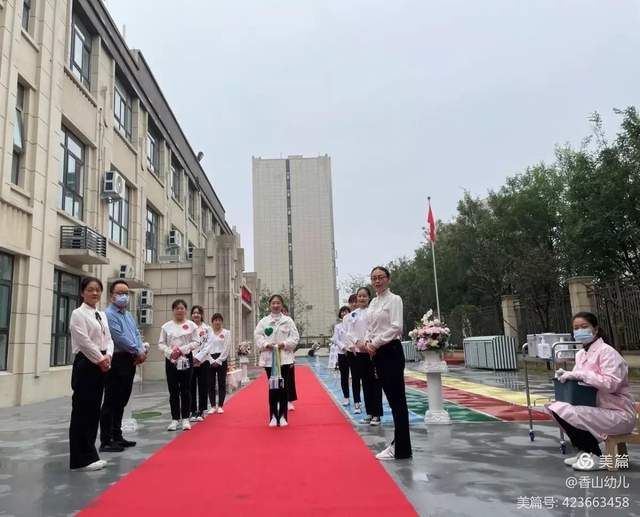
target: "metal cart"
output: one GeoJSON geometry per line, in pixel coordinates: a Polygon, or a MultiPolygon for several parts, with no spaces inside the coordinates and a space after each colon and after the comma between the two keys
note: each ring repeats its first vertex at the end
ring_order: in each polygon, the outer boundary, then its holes
{"type": "MultiPolygon", "coordinates": [[[[526,394],[529,423],[529,436],[532,442],[535,438],[535,433],[533,427],[532,407],[528,374],[528,362],[549,363],[553,372],[555,372],[560,362],[566,370],[566,362],[575,362],[576,353],[582,348],[583,344],[575,341],[559,341],[553,343],[551,347],[551,358],[530,357],[528,353],[529,347],[529,343],[523,344],[522,349],[525,379],[525,390],[526,394]]],[[[566,454],[566,443],[563,430],[560,427],[560,446],[562,454],[566,454]]],[[[538,400],[553,401],[552,397],[533,400],[534,406],[538,400]]]]}

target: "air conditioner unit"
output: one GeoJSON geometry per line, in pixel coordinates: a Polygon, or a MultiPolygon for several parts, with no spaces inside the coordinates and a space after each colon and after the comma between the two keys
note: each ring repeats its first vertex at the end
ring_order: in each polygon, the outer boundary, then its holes
{"type": "Polygon", "coordinates": [[[139,291],[139,307],[143,308],[153,307],[153,291],[149,289],[143,289],[139,291]]]}
{"type": "Polygon", "coordinates": [[[180,232],[176,230],[171,230],[169,233],[168,243],[168,247],[176,247],[178,248],[182,246],[182,236],[180,232]]]}
{"type": "Polygon", "coordinates": [[[128,279],[135,278],[135,270],[133,267],[126,264],[121,264],[119,268],[118,278],[125,279],[130,278],[128,279]]]}
{"type": "Polygon", "coordinates": [[[110,201],[117,201],[125,197],[126,182],[122,175],[115,171],[108,171],[104,173],[103,190],[102,196],[110,201]]]}
{"type": "Polygon", "coordinates": [[[71,248],[76,249],[84,249],[86,246],[86,229],[81,226],[77,226],[73,228],[72,233],[71,244],[71,248]]]}
{"type": "Polygon", "coordinates": [[[149,326],[153,324],[153,310],[150,308],[144,308],[139,310],[138,322],[140,326],[149,326]]]}

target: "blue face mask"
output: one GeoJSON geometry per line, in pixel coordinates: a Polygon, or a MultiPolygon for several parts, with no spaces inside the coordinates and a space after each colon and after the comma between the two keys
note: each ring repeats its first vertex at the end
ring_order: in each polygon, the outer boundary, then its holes
{"type": "Polygon", "coordinates": [[[120,294],[115,297],[114,302],[115,305],[120,308],[124,308],[128,306],[129,298],[128,294],[120,294]]]}
{"type": "Polygon", "coordinates": [[[594,337],[593,332],[589,329],[578,329],[573,332],[575,340],[582,343],[589,343],[593,341],[594,337]]]}

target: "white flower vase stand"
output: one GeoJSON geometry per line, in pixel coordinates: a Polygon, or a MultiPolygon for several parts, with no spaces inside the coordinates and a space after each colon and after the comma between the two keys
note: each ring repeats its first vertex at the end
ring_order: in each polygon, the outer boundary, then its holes
{"type": "Polygon", "coordinates": [[[448,372],[448,367],[446,362],[442,358],[441,351],[429,350],[422,352],[424,358],[421,369],[426,373],[428,402],[429,408],[425,415],[425,424],[429,424],[444,425],[451,424],[450,416],[443,406],[442,380],[441,375],[448,372]]]}
{"type": "Polygon", "coordinates": [[[239,358],[239,362],[241,367],[242,373],[241,385],[245,385],[249,383],[248,372],[248,366],[249,360],[248,356],[241,355],[239,358]]]}

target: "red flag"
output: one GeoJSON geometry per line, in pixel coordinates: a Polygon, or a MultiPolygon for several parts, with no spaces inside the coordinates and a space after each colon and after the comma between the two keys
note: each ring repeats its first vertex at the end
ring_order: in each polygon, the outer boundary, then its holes
{"type": "Polygon", "coordinates": [[[429,202],[429,207],[428,211],[427,222],[429,230],[428,233],[428,237],[429,241],[434,242],[435,242],[436,238],[436,225],[434,217],[432,211],[430,203],[429,202]]]}

